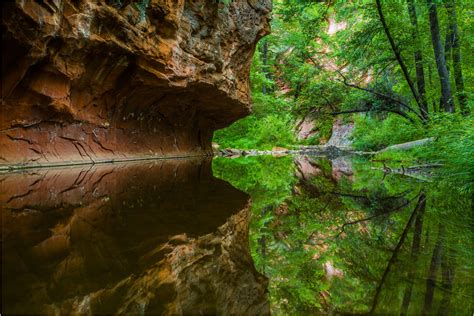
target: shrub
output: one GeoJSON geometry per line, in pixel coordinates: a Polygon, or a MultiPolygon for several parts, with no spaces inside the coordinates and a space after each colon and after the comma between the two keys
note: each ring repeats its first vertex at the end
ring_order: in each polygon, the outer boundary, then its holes
{"type": "Polygon", "coordinates": [[[359,150],[369,151],[370,150],[375,151],[391,145],[402,143],[426,137],[426,130],[420,125],[415,125],[396,115],[390,114],[383,120],[366,115],[354,115],[355,127],[352,136],[354,141],[353,146],[359,150]]]}
{"type": "Polygon", "coordinates": [[[474,193],[474,118],[472,114],[466,117],[457,114],[456,115],[443,113],[432,118],[429,128],[429,135],[437,138],[433,145],[429,147],[420,154],[427,158],[443,163],[444,167],[441,171],[442,177],[448,181],[456,183],[456,187],[460,187],[462,191],[469,193],[474,193]]]}

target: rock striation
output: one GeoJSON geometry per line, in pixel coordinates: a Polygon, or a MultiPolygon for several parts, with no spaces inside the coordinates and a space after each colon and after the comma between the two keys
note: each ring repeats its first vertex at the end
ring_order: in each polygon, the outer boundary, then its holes
{"type": "Polygon", "coordinates": [[[251,60],[257,41],[269,31],[269,17],[272,0],[234,0],[227,4],[206,0],[37,0],[28,1],[2,2],[2,89],[0,131],[0,167],[119,160],[148,157],[170,157],[211,154],[211,140],[213,131],[226,126],[249,113],[249,71],[251,60]]]}

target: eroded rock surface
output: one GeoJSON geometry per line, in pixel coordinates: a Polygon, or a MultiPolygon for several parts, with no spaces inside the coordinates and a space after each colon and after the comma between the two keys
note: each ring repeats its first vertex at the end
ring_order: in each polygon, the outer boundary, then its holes
{"type": "Polygon", "coordinates": [[[9,314],[137,314],[150,313],[155,315],[182,313],[205,314],[264,314],[269,312],[267,297],[267,279],[255,270],[250,254],[248,235],[249,213],[249,197],[226,182],[212,177],[209,161],[180,160],[79,167],[64,169],[41,169],[18,173],[0,174],[0,204],[2,216],[2,313],[9,314]]]}
{"type": "Polygon", "coordinates": [[[330,146],[342,148],[351,148],[352,144],[351,135],[353,131],[354,127],[354,123],[353,122],[345,124],[342,119],[339,118],[335,120],[333,125],[331,137],[325,146],[330,146]]]}
{"type": "Polygon", "coordinates": [[[0,130],[0,166],[30,164],[53,164],[64,162],[115,160],[139,157],[201,155],[211,152],[212,131],[226,126],[249,113],[249,91],[248,78],[251,59],[257,41],[269,31],[270,0],[235,0],[226,5],[217,1],[199,0],[149,0],[137,1],[61,0],[19,1],[2,3],[2,92],[0,130]]]}

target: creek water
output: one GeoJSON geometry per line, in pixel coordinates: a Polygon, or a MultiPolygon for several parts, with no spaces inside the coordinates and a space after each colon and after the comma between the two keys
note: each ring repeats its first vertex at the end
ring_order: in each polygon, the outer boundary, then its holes
{"type": "Polygon", "coordinates": [[[289,315],[365,313],[380,314],[470,314],[474,311],[473,254],[474,247],[472,201],[452,185],[441,180],[397,174],[384,174],[373,164],[357,158],[341,157],[332,159],[308,156],[261,157],[161,160],[143,162],[28,170],[0,174],[0,205],[2,212],[2,314],[187,314],[268,314],[289,315]]]}

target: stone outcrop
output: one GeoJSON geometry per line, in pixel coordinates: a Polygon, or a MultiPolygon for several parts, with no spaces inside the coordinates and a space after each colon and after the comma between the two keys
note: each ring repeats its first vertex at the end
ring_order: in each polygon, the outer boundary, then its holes
{"type": "Polygon", "coordinates": [[[90,166],[33,170],[0,175],[0,207],[2,214],[2,313],[9,314],[182,314],[268,314],[267,279],[255,270],[249,249],[248,230],[250,216],[248,195],[234,188],[229,184],[212,176],[209,161],[178,159],[136,163],[121,163],[90,166]]]}
{"type": "Polygon", "coordinates": [[[342,119],[338,117],[333,124],[331,137],[325,146],[331,146],[348,149],[352,149],[352,142],[351,135],[354,129],[354,123],[352,122],[348,123],[344,123],[342,119]]]}
{"type": "MultiPolygon", "coordinates": [[[[316,126],[315,121],[317,119],[308,115],[300,119],[295,129],[296,135],[298,140],[306,140],[317,135],[317,131],[315,130],[316,126]]],[[[320,139],[321,144],[322,143],[326,143],[324,139],[320,139]]]]}
{"type": "Polygon", "coordinates": [[[269,31],[270,0],[235,0],[226,5],[219,1],[197,0],[42,0],[2,2],[2,90],[0,130],[0,167],[10,165],[38,165],[81,162],[94,162],[159,156],[168,157],[211,154],[211,140],[213,131],[226,126],[249,113],[249,69],[256,42],[269,31]]]}

